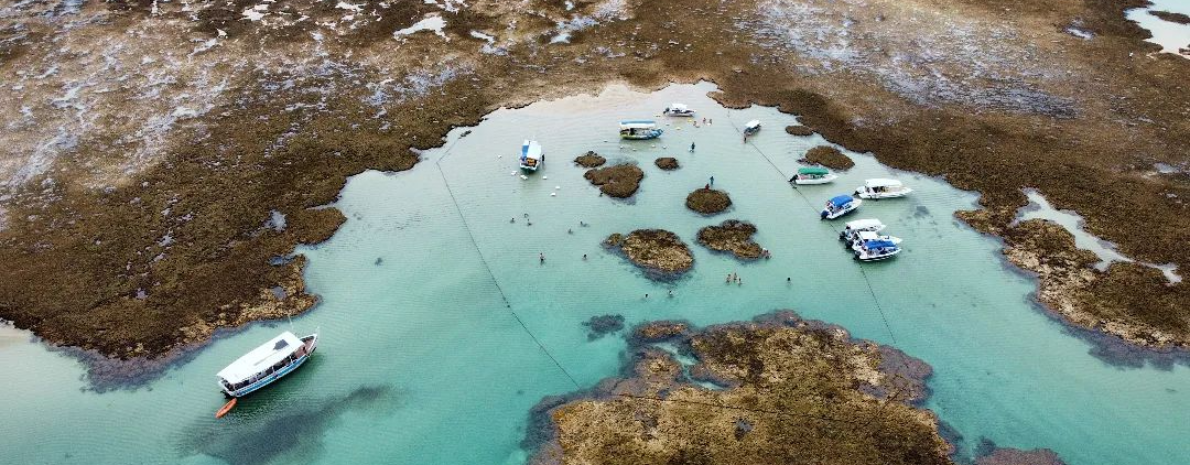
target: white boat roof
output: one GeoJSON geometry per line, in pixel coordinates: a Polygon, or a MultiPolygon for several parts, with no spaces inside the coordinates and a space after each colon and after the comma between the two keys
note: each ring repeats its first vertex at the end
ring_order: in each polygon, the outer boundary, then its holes
{"type": "Polygon", "coordinates": [[[542,150],[540,145],[537,141],[529,140],[525,140],[522,147],[522,156],[526,158],[535,159],[541,159],[542,150]]]}
{"type": "Polygon", "coordinates": [[[650,129],[656,127],[656,122],[651,120],[626,120],[620,122],[620,127],[624,129],[629,129],[633,128],[642,129],[650,129]]]}
{"type": "Polygon", "coordinates": [[[879,178],[875,179],[869,179],[864,182],[867,187],[892,187],[903,186],[903,183],[901,181],[893,179],[886,179],[879,178]]]}
{"type": "Polygon", "coordinates": [[[287,357],[303,345],[302,341],[291,332],[286,331],[247,353],[219,372],[217,376],[232,383],[241,382],[279,362],[287,357]]]}
{"type": "Polygon", "coordinates": [[[859,229],[865,229],[883,226],[883,223],[878,219],[860,219],[849,222],[845,224],[847,228],[854,230],[859,229]]]}
{"type": "Polygon", "coordinates": [[[878,233],[873,231],[869,231],[865,230],[866,231],[859,231],[857,235],[859,239],[864,240],[871,240],[878,239],[879,237],[878,233]]]}
{"type": "Polygon", "coordinates": [[[756,127],[760,126],[761,122],[758,120],[750,120],[746,125],[746,127],[756,127]]]}
{"type": "Polygon", "coordinates": [[[669,107],[673,110],[683,111],[688,110],[688,109],[687,105],[680,103],[674,103],[669,107]]]}

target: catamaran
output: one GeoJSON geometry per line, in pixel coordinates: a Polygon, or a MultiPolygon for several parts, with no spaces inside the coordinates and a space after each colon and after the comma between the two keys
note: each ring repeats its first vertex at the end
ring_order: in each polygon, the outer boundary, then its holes
{"type": "Polygon", "coordinates": [[[756,134],[761,128],[761,122],[758,120],[750,120],[745,126],[743,131],[745,136],[750,136],[756,134]]]}
{"type": "Polygon", "coordinates": [[[671,106],[666,108],[663,112],[664,115],[674,117],[694,117],[696,112],[692,109],[688,108],[685,104],[677,103],[673,103],[671,106]]]}
{"type": "Polygon", "coordinates": [[[896,198],[905,196],[911,193],[912,189],[905,187],[901,181],[892,179],[869,179],[865,181],[865,185],[856,189],[855,194],[860,197],[866,199],[877,199],[896,198]]]}
{"type": "Polygon", "coordinates": [[[633,140],[643,140],[654,139],[662,135],[663,130],[658,128],[656,122],[651,120],[626,120],[620,122],[620,135],[622,139],[633,140]]]}
{"type": "Polygon", "coordinates": [[[859,249],[854,252],[855,259],[861,261],[876,261],[888,259],[900,253],[902,249],[896,244],[890,241],[878,240],[870,240],[862,243],[859,249]]]}
{"type": "Polygon", "coordinates": [[[878,219],[861,219],[847,222],[844,229],[840,233],[840,240],[850,243],[858,232],[878,232],[884,229],[885,225],[878,219]]]}
{"type": "Polygon", "coordinates": [[[882,241],[898,245],[902,242],[902,239],[894,236],[884,235],[880,235],[876,232],[868,231],[860,231],[855,233],[853,238],[849,241],[849,245],[852,250],[858,252],[863,248],[864,244],[874,241],[882,241]]]}
{"type": "Polygon", "coordinates": [[[521,169],[526,172],[535,172],[544,164],[544,156],[542,148],[538,142],[534,140],[525,140],[522,146],[519,162],[521,169]]]}
{"type": "Polygon", "coordinates": [[[318,333],[299,338],[291,332],[286,331],[244,355],[222,370],[217,373],[220,389],[228,396],[234,398],[242,397],[268,385],[291,373],[307,361],[317,347],[318,333]]]}
{"type": "Polygon", "coordinates": [[[857,209],[863,201],[859,199],[854,198],[849,195],[840,195],[829,199],[820,215],[822,219],[832,220],[845,215],[857,209]]]}
{"type": "Polygon", "coordinates": [[[838,176],[832,173],[828,169],[817,167],[804,167],[798,169],[798,173],[790,179],[790,182],[799,185],[807,185],[826,184],[834,181],[838,176]]]}

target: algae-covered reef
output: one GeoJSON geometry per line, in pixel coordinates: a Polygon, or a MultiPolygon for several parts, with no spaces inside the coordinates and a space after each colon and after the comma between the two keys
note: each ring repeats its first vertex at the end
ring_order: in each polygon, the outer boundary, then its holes
{"type": "Polygon", "coordinates": [[[651,345],[652,340],[632,339],[630,364],[622,377],[604,380],[595,388],[548,409],[537,409],[546,419],[535,423],[543,430],[530,433],[547,440],[539,449],[531,464],[664,464],[687,463],[714,464],[768,463],[870,464],[950,464],[950,447],[939,434],[935,415],[912,405],[924,396],[923,384],[930,367],[891,348],[852,339],[843,328],[802,320],[790,311],[760,316],[754,322],[726,324],[696,330],[662,321],[656,332],[646,324],[633,333],[666,334],[665,340],[697,359],[697,364],[686,368],[670,353],[651,345]],[[694,381],[699,380],[721,386],[714,390],[694,381]]]}
{"type": "Polygon", "coordinates": [[[757,231],[756,226],[750,223],[738,220],[727,220],[716,226],[707,226],[700,229],[698,233],[698,243],[712,250],[730,253],[736,258],[742,260],[755,260],[764,256],[765,250],[751,238],[757,231]]]}
{"type": "Polygon", "coordinates": [[[837,170],[848,170],[856,164],[852,160],[835,147],[827,146],[817,146],[807,151],[802,161],[812,164],[818,165],[837,170]]]}
{"type": "Polygon", "coordinates": [[[588,170],[584,176],[591,184],[598,187],[603,194],[617,198],[628,198],[636,193],[644,176],[643,172],[638,166],[630,164],[618,164],[612,166],[588,170]]]}
{"type": "Polygon", "coordinates": [[[732,201],[729,195],[724,191],[713,189],[708,186],[698,189],[687,195],[686,202],[687,208],[704,215],[714,215],[722,212],[726,210],[732,205],[732,201]]]}
{"type": "Polygon", "coordinates": [[[693,256],[688,246],[673,232],[660,229],[645,229],[633,231],[626,235],[614,234],[605,239],[604,246],[609,249],[620,252],[631,262],[645,271],[647,276],[654,279],[672,279],[684,274],[693,266],[693,256]]]}

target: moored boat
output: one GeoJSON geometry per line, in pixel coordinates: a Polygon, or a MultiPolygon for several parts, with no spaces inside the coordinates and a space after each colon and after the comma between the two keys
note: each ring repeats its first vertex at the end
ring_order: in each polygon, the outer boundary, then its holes
{"type": "Polygon", "coordinates": [[[522,146],[521,153],[519,159],[519,164],[521,169],[526,172],[535,172],[544,164],[544,156],[542,148],[538,142],[534,140],[525,140],[522,146]]]}
{"type": "Polygon", "coordinates": [[[896,198],[905,196],[911,193],[912,189],[905,187],[901,181],[892,179],[869,179],[865,181],[865,185],[856,189],[855,194],[861,198],[866,199],[877,199],[896,198]]]}
{"type": "Polygon", "coordinates": [[[869,240],[862,243],[857,251],[855,250],[854,255],[855,259],[861,261],[878,261],[891,258],[900,253],[902,249],[896,244],[890,241],[878,240],[869,240]]]}
{"type": "Polygon", "coordinates": [[[685,104],[677,103],[673,103],[671,106],[666,108],[663,112],[664,115],[674,117],[694,117],[696,112],[692,109],[688,108],[685,104]]]}
{"type": "Polygon", "coordinates": [[[846,223],[844,228],[840,233],[840,239],[846,242],[850,242],[854,237],[856,233],[865,231],[874,232],[878,232],[882,230],[886,227],[879,219],[869,218],[851,221],[846,223]]]}
{"type": "Polygon", "coordinates": [[[798,169],[798,173],[790,179],[790,182],[799,185],[809,185],[826,184],[834,181],[838,176],[832,173],[825,168],[815,167],[804,167],[798,169]]]}
{"type": "Polygon", "coordinates": [[[832,220],[845,215],[857,209],[861,205],[862,201],[849,195],[840,195],[829,199],[820,215],[821,219],[825,219],[832,220]]]}
{"type": "Polygon", "coordinates": [[[745,136],[750,136],[756,134],[761,128],[761,122],[758,120],[750,120],[745,126],[743,131],[745,136]]]}
{"type": "Polygon", "coordinates": [[[318,333],[299,338],[290,332],[286,331],[244,355],[222,370],[217,374],[220,388],[227,396],[235,398],[242,397],[258,390],[274,382],[291,373],[307,361],[317,347],[318,333]]]}
{"type": "Polygon", "coordinates": [[[643,140],[654,139],[662,135],[663,130],[659,129],[655,121],[649,120],[626,120],[620,122],[620,135],[622,139],[633,140],[643,140]]]}
{"type": "Polygon", "coordinates": [[[849,241],[849,247],[854,251],[859,252],[864,246],[864,244],[874,241],[881,241],[890,243],[899,246],[903,239],[893,236],[885,235],[881,235],[875,232],[869,231],[861,231],[854,234],[853,238],[849,241]]]}

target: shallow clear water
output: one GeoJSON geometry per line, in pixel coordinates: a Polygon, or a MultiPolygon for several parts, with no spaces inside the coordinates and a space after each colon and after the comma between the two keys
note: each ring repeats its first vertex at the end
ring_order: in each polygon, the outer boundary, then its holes
{"type": "Polygon", "coordinates": [[[613,86],[598,97],[582,96],[492,113],[479,127],[453,130],[444,149],[428,151],[414,170],[395,174],[366,172],[350,179],[338,204],[349,220],[329,242],[300,250],[310,258],[307,281],[324,303],[293,323],[299,334],[321,328],[321,348],[314,359],[292,377],[247,399],[222,421],[211,418],[222,402],[212,377],[217,370],[288,325],[257,326],[216,341],[191,361],[137,392],[84,393],[79,363],[27,341],[23,332],[0,332],[0,397],[7,400],[0,435],[4,463],[315,463],[520,464],[527,454],[520,448],[529,409],[544,396],[569,392],[617,372],[625,345],[619,334],[589,342],[582,322],[594,315],[619,313],[630,323],[681,317],[700,324],[742,320],[774,309],[791,308],[806,317],[841,324],[860,337],[894,345],[934,366],[929,407],[966,438],[960,446],[967,453],[983,438],[1018,448],[1050,447],[1075,464],[1171,464],[1189,457],[1190,369],[1118,369],[1088,355],[1089,344],[1071,336],[1032,305],[1033,280],[1004,266],[997,242],[956,222],[952,212],[973,207],[975,198],[938,180],[885,169],[867,155],[851,154],[858,165],[832,185],[791,188],[786,182],[801,155],[822,138],[789,136],[781,129],[795,120],[770,108],[725,111],[704,95],[714,87],[703,84],[641,94],[613,86]],[[889,225],[887,232],[905,239],[905,252],[891,262],[861,265],[853,262],[835,237],[836,224],[818,221],[817,208],[833,195],[850,192],[869,177],[897,177],[916,190],[910,198],[866,203],[853,218],[878,217],[889,225]],[[644,227],[667,227],[691,243],[697,261],[692,273],[675,283],[655,283],[598,245],[607,235],[644,227]],[[773,259],[744,265],[693,244],[697,228],[731,218],[750,220],[760,227],[756,239],[773,252],[773,259]],[[629,202],[600,197],[570,160],[591,149],[611,160],[638,162],[646,174],[641,191],[629,202]],[[618,118],[652,116],[674,101],[687,103],[714,123],[698,129],[679,119],[658,142],[621,143],[615,136],[618,118]],[[714,175],[716,187],[730,192],[736,205],[726,214],[707,219],[684,209],[684,196],[714,175]],[[522,138],[539,139],[547,152],[544,170],[524,180],[512,174],[522,138]],[[755,117],[766,127],[745,146],[737,128],[755,117]],[[664,173],[651,163],[663,154],[679,157],[682,169],[664,173]],[[743,286],[724,284],[726,273],[740,273],[743,286]]]}
{"type": "Polygon", "coordinates": [[[1159,45],[1163,48],[1162,52],[1178,54],[1180,48],[1190,48],[1190,24],[1181,24],[1161,19],[1149,13],[1151,11],[1162,11],[1190,15],[1190,2],[1183,0],[1148,0],[1152,4],[1145,8],[1135,8],[1126,11],[1126,18],[1137,23],[1143,28],[1149,31],[1152,37],[1145,40],[1159,45]]]}

